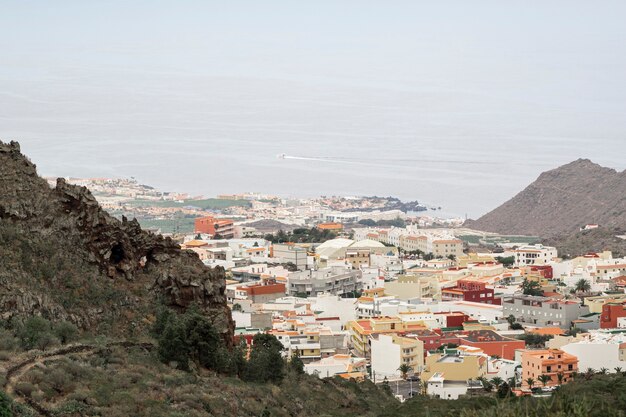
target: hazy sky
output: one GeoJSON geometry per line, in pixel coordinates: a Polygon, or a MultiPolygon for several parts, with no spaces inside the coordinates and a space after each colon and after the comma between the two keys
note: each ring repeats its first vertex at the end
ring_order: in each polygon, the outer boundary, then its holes
{"type": "Polygon", "coordinates": [[[582,156],[622,171],[626,166],[626,1],[337,1],[4,1],[0,1],[0,139],[18,139],[43,174],[70,176],[134,176],[156,187],[212,195],[224,192],[261,191],[285,195],[346,194],[391,194],[444,206],[452,212],[478,216],[514,195],[541,172],[582,156]],[[322,161],[276,160],[277,152],[308,157],[322,157],[322,161]]]}

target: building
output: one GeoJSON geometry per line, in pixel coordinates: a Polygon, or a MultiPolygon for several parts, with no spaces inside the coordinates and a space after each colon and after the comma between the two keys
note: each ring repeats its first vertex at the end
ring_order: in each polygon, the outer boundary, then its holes
{"type": "Polygon", "coordinates": [[[570,328],[573,321],[584,315],[589,314],[589,308],[575,301],[556,300],[552,298],[517,294],[512,296],[504,297],[502,302],[503,310],[503,317],[514,316],[518,322],[532,324],[540,326],[556,326],[566,329],[570,328]]]}
{"type": "Polygon", "coordinates": [[[382,334],[397,334],[426,329],[422,324],[404,322],[398,317],[393,317],[386,316],[359,320],[355,320],[348,322],[346,327],[350,335],[350,344],[358,356],[369,357],[371,352],[370,338],[382,334]]]}
{"type": "Polygon", "coordinates": [[[367,361],[363,358],[356,358],[346,354],[338,354],[305,364],[304,368],[305,372],[312,375],[316,375],[320,378],[325,378],[344,373],[360,372],[365,373],[367,372],[367,361]]]}
{"type": "Polygon", "coordinates": [[[492,330],[477,330],[458,335],[460,343],[458,344],[481,349],[486,354],[490,356],[496,356],[505,359],[513,360],[515,357],[515,352],[516,350],[525,348],[525,341],[503,336],[492,330]]]}
{"type": "Polygon", "coordinates": [[[617,328],[618,324],[617,322],[619,318],[626,317],[626,301],[621,302],[611,302],[607,303],[602,306],[602,312],[600,318],[600,327],[604,329],[613,328],[617,328]]]}
{"type": "Polygon", "coordinates": [[[306,247],[292,243],[287,243],[283,244],[274,244],[272,247],[272,257],[276,258],[279,262],[284,264],[289,263],[294,265],[298,271],[302,271],[306,270],[307,266],[308,252],[306,247]]]}
{"type": "Polygon", "coordinates": [[[343,224],[339,223],[330,222],[328,223],[321,223],[316,226],[318,229],[323,230],[327,230],[332,231],[339,232],[343,230],[343,224]]]}
{"type": "Polygon", "coordinates": [[[593,369],[598,370],[604,368],[611,372],[615,372],[615,368],[621,368],[626,370],[626,332],[590,331],[589,333],[579,334],[576,338],[572,337],[568,337],[569,341],[565,343],[561,343],[561,350],[577,357],[579,361],[578,367],[583,372],[589,369],[593,369]]]}
{"type": "Polygon", "coordinates": [[[524,245],[512,251],[515,258],[514,266],[540,265],[544,265],[555,260],[558,257],[557,248],[544,246],[540,244],[534,245],[524,245]]]}
{"type": "Polygon", "coordinates": [[[473,389],[482,389],[482,384],[478,381],[449,381],[445,379],[445,374],[441,373],[434,373],[426,382],[426,390],[428,395],[435,398],[450,400],[456,400],[461,396],[467,394],[468,390],[473,389]]]}
{"type": "Polygon", "coordinates": [[[438,239],[432,241],[432,252],[435,257],[440,257],[445,258],[453,256],[455,258],[463,255],[463,241],[459,239],[438,239]]]}
{"type": "Polygon", "coordinates": [[[205,233],[214,238],[218,237],[224,239],[230,239],[234,238],[235,231],[234,230],[234,223],[232,220],[224,219],[216,219],[214,216],[198,217],[194,221],[194,233],[205,233]]]}
{"type": "Polygon", "coordinates": [[[286,288],[285,284],[272,282],[262,284],[244,285],[236,287],[235,299],[246,299],[250,300],[254,303],[266,303],[285,296],[286,292],[286,288]]]}
{"type": "Polygon", "coordinates": [[[532,378],[535,382],[534,386],[539,386],[543,385],[538,378],[542,375],[548,375],[551,379],[546,384],[546,386],[554,386],[560,384],[558,375],[562,374],[561,381],[565,383],[571,380],[574,374],[578,372],[578,358],[559,349],[544,349],[540,350],[526,350],[522,352],[522,385],[527,388],[533,388],[528,386],[527,379],[532,378]]]}
{"type": "Polygon", "coordinates": [[[321,294],[348,295],[354,295],[363,288],[360,279],[362,274],[360,270],[354,270],[339,266],[334,267],[290,273],[288,277],[288,294],[294,296],[310,296],[315,297],[321,294]]]}
{"type": "Polygon", "coordinates": [[[445,353],[436,353],[426,357],[425,368],[420,378],[424,381],[429,380],[433,375],[438,373],[445,375],[445,379],[451,381],[465,381],[482,377],[487,374],[487,358],[484,356],[472,355],[462,356],[457,353],[453,354],[445,353]]]}
{"type": "Polygon", "coordinates": [[[400,366],[404,364],[410,367],[410,373],[414,373],[419,374],[424,366],[424,344],[421,340],[414,338],[404,337],[392,334],[381,334],[370,339],[371,349],[371,367],[373,375],[375,374],[377,379],[397,377],[401,376],[400,366]]]}
{"type": "Polygon", "coordinates": [[[462,279],[458,281],[456,286],[451,288],[445,288],[441,290],[442,296],[442,300],[457,300],[500,305],[502,299],[494,297],[494,290],[491,288],[487,288],[485,282],[468,279],[462,279]]]}

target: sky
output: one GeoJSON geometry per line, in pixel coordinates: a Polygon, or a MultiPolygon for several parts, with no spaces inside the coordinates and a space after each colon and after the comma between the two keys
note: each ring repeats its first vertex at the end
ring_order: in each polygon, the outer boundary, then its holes
{"type": "Polygon", "coordinates": [[[293,196],[375,194],[420,200],[459,215],[479,216],[509,199],[544,171],[582,157],[619,170],[626,169],[626,35],[625,1],[364,1],[66,1],[0,1],[0,140],[18,140],[43,175],[134,177],[157,188],[208,195],[253,191],[293,196]],[[279,153],[302,158],[276,159],[279,153]]]}

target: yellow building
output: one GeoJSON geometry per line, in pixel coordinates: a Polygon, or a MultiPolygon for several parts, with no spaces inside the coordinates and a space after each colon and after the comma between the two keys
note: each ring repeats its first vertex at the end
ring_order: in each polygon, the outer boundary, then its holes
{"type": "Polygon", "coordinates": [[[421,324],[403,322],[399,317],[377,317],[373,318],[351,321],[347,323],[347,329],[350,335],[350,341],[353,348],[359,356],[369,357],[371,353],[370,340],[370,336],[382,334],[394,334],[414,330],[427,329],[421,324]]]}
{"type": "Polygon", "coordinates": [[[441,293],[439,285],[439,280],[435,275],[427,276],[417,276],[405,275],[403,276],[399,276],[397,281],[385,282],[384,286],[385,290],[385,294],[395,296],[404,301],[413,298],[430,298],[441,299],[441,293]]]}
{"type": "Polygon", "coordinates": [[[496,262],[494,257],[490,255],[480,255],[476,253],[468,253],[457,257],[457,266],[462,267],[466,267],[470,264],[487,263],[496,262]]]}
{"type": "Polygon", "coordinates": [[[451,255],[452,255],[456,258],[463,255],[463,241],[459,239],[442,239],[440,240],[433,240],[432,245],[432,253],[437,257],[441,257],[446,258],[451,255]]]}
{"type": "Polygon", "coordinates": [[[466,381],[470,379],[475,379],[487,375],[487,358],[483,356],[476,356],[472,355],[466,356],[454,355],[440,353],[427,356],[425,363],[425,368],[421,376],[422,381],[427,381],[436,373],[442,373],[447,381],[466,381]]]}
{"type": "Polygon", "coordinates": [[[608,303],[615,302],[621,302],[626,301],[626,294],[614,294],[610,295],[591,297],[585,297],[583,304],[589,307],[590,313],[596,313],[601,314],[603,306],[608,303]]]}

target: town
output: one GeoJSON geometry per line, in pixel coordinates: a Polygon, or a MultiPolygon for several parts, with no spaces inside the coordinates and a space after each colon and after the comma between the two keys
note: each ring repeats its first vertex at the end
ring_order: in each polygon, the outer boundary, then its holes
{"type": "MultiPolygon", "coordinates": [[[[533,236],[499,236],[461,227],[463,219],[439,219],[426,208],[406,214],[393,198],[326,197],[288,200],[257,194],[218,196],[210,206],[198,207],[191,196],[160,193],[131,181],[100,180],[100,189],[91,181],[87,183],[105,207],[116,210],[137,209],[137,199],[153,202],[140,207],[154,216],[187,215],[194,230],[173,235],[184,249],[194,251],[206,266],[224,268],[227,277],[226,294],[236,327],[235,336],[250,343],[257,333],[273,334],[283,346],[285,358],[300,357],[306,372],[323,378],[334,376],[358,380],[369,379],[393,393],[400,401],[420,394],[448,400],[490,391],[502,395],[545,395],[581,374],[619,372],[626,367],[626,258],[618,258],[608,251],[561,257],[556,248],[535,243],[533,236]]],[[[199,205],[210,200],[198,197],[199,205]]]]}

